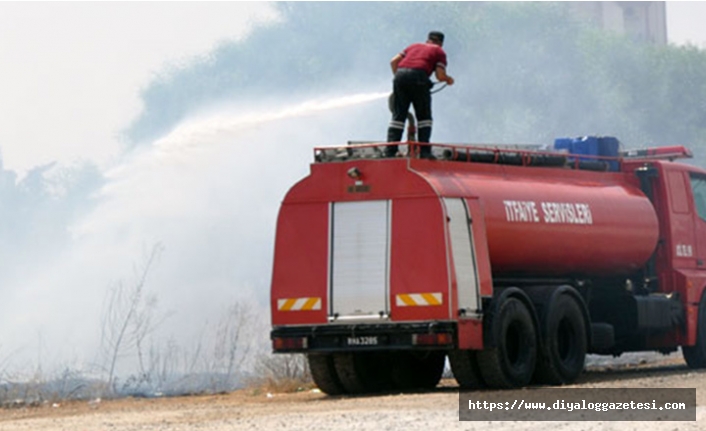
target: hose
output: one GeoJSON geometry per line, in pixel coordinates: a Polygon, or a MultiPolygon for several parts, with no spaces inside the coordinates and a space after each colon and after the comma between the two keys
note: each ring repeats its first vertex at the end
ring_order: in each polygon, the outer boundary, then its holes
{"type": "MultiPolygon", "coordinates": [[[[448,84],[445,82],[438,88],[430,91],[430,94],[434,94],[437,93],[447,87],[448,84]]],[[[436,82],[432,82],[432,88],[438,84],[442,83],[440,82],[442,81],[438,81],[436,82]]]]}

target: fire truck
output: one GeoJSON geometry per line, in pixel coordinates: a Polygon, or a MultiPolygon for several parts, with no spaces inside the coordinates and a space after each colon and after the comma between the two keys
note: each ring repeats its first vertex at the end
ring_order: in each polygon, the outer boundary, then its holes
{"type": "Polygon", "coordinates": [[[688,148],[677,146],[620,152],[615,138],[558,139],[550,149],[515,146],[426,144],[402,141],[397,157],[384,157],[386,143],[315,148],[309,175],[293,186],[283,200],[277,220],[271,292],[272,342],[274,353],[305,353],[314,382],[327,394],[349,394],[436,387],[447,359],[460,388],[514,388],[534,384],[560,385],[573,382],[583,371],[587,353],[616,355],[631,351],[675,352],[679,347],[689,368],[706,368],[706,171],[676,160],[692,156],[688,148]],[[421,145],[432,145],[432,157],[420,158],[421,145]]]}

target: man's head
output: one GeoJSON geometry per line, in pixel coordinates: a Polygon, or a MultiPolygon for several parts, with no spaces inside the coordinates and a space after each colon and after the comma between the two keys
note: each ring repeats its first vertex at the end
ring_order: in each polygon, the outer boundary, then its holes
{"type": "Polygon", "coordinates": [[[444,35],[442,32],[438,31],[431,31],[428,36],[428,41],[432,43],[436,44],[440,46],[443,46],[444,39],[444,35]]]}

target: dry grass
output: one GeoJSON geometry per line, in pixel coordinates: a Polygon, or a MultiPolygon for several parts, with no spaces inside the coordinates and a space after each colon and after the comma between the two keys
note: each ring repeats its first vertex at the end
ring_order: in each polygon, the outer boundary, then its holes
{"type": "Polygon", "coordinates": [[[263,354],[258,357],[258,361],[255,370],[255,376],[247,380],[248,387],[258,391],[270,393],[290,393],[308,390],[315,388],[311,378],[306,357],[300,354],[263,354]]]}
{"type": "Polygon", "coordinates": [[[253,381],[249,388],[255,396],[264,393],[292,393],[312,390],[317,386],[310,380],[290,378],[282,378],[278,379],[272,378],[267,378],[257,381],[253,381]]]}

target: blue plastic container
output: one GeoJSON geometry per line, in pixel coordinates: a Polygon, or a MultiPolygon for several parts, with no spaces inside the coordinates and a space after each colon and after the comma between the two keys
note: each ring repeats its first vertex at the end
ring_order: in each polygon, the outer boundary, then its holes
{"type": "MultiPolygon", "coordinates": [[[[560,151],[564,151],[577,156],[580,161],[598,161],[594,158],[586,157],[579,157],[583,155],[592,156],[617,157],[619,153],[619,140],[613,137],[604,137],[587,136],[575,138],[555,138],[554,149],[560,151]]],[[[619,171],[619,163],[616,161],[608,161],[608,171],[619,171]]],[[[568,161],[572,162],[576,160],[574,157],[570,157],[568,161]]]]}
{"type": "MultiPolygon", "coordinates": [[[[598,156],[599,150],[598,137],[581,137],[574,140],[572,153],[579,155],[585,155],[598,156]]],[[[580,160],[596,160],[589,158],[580,158],[580,160]]]]}
{"type": "Polygon", "coordinates": [[[555,141],[554,145],[554,149],[560,151],[565,151],[569,153],[573,153],[573,145],[574,139],[570,138],[556,138],[555,141]]]}

